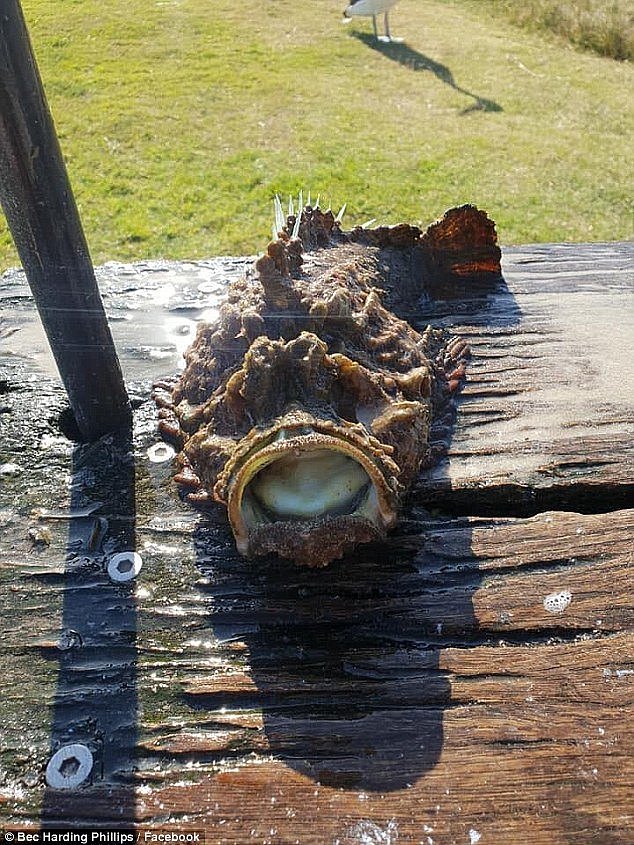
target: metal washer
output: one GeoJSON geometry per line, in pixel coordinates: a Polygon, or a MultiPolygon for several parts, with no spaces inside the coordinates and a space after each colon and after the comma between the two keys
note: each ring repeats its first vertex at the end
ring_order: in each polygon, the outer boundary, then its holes
{"type": "Polygon", "coordinates": [[[93,767],[93,754],[87,746],[77,743],[73,743],[62,747],[52,756],[47,765],[45,776],[48,787],[56,789],[74,789],[81,785],[89,776],[93,767]],[[64,772],[64,767],[69,765],[74,760],[77,765],[72,771],[64,772]]]}
{"type": "Polygon", "coordinates": [[[143,561],[140,555],[134,551],[124,551],[114,555],[108,560],[107,570],[109,577],[116,582],[126,582],[136,577],[141,570],[143,561]],[[128,567],[124,569],[120,568],[122,563],[129,563],[128,567]]]}

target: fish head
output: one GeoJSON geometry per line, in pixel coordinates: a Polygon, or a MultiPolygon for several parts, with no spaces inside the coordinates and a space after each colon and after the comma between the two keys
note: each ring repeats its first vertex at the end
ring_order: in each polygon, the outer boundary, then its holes
{"type": "MultiPolygon", "coordinates": [[[[247,557],[271,552],[309,566],[323,566],[358,544],[382,539],[396,521],[401,494],[407,483],[404,473],[409,465],[403,446],[409,446],[409,457],[414,461],[420,454],[420,442],[426,440],[429,417],[429,405],[422,373],[417,383],[418,399],[412,402],[383,377],[341,353],[331,353],[323,340],[311,332],[302,332],[290,341],[260,337],[255,339],[215,405],[209,424],[203,427],[186,443],[184,451],[200,482],[212,490],[213,498],[225,505],[238,550],[247,557]],[[227,440],[218,434],[224,420],[231,431],[246,420],[253,423],[240,439],[227,440]]],[[[417,381],[408,373],[410,387],[417,381]]]]}

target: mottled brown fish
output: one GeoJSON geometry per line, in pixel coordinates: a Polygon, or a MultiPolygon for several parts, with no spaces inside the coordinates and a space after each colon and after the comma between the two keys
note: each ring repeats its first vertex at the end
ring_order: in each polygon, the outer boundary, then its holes
{"type": "Polygon", "coordinates": [[[421,334],[392,311],[419,298],[426,284],[500,277],[500,252],[493,222],[471,205],[453,209],[425,231],[406,224],[344,232],[332,212],[306,206],[299,215],[282,216],[278,205],[276,237],[248,275],[230,286],[217,323],[199,325],[195,341],[186,353],[186,366],[179,380],[155,385],[162,434],[180,447],[178,481],[190,502],[199,506],[214,500],[225,505],[239,552],[249,557],[273,552],[307,566],[323,566],[358,544],[382,539],[397,520],[400,502],[429,455],[429,432],[433,409],[460,384],[468,352],[466,344],[429,327],[421,334]]]}

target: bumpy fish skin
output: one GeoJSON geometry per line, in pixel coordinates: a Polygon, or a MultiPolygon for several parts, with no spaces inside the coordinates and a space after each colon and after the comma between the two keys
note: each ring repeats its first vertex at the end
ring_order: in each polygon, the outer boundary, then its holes
{"type": "Polygon", "coordinates": [[[272,552],[308,566],[323,566],[358,544],[382,539],[396,521],[401,500],[429,455],[429,432],[433,409],[459,385],[469,351],[465,344],[429,327],[421,334],[390,310],[419,299],[425,284],[500,277],[500,252],[493,222],[474,206],[453,209],[424,232],[408,224],[343,232],[331,212],[305,207],[298,222],[292,215],[250,273],[230,286],[217,323],[200,325],[179,381],[156,385],[161,432],[180,447],[178,481],[193,504],[201,505],[214,500],[226,505],[238,550],[249,557],[272,552]]]}

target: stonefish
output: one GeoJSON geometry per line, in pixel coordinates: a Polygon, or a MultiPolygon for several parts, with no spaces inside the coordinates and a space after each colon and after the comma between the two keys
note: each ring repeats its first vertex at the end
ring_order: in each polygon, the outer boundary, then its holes
{"type": "Polygon", "coordinates": [[[425,231],[408,224],[376,228],[358,227],[346,232],[332,212],[308,205],[284,216],[278,201],[273,239],[247,276],[230,285],[216,324],[200,324],[180,379],[155,385],[162,434],[179,447],[177,480],[191,503],[201,505],[214,500],[226,506],[238,551],[246,557],[274,553],[311,567],[324,566],[356,545],[382,539],[397,520],[400,501],[429,457],[429,431],[433,414],[460,384],[469,352],[466,343],[429,327],[420,333],[393,312],[411,309],[427,287],[500,276],[500,252],[493,222],[473,205],[452,209],[425,231]]]}

